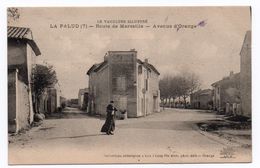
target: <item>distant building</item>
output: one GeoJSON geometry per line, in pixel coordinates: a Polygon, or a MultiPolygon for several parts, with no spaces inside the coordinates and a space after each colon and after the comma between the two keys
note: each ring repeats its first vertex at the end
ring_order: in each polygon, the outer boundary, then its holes
{"type": "Polygon", "coordinates": [[[245,36],[242,48],[240,54],[241,58],[241,62],[240,66],[241,70],[240,75],[240,82],[241,100],[241,114],[246,116],[251,117],[251,31],[247,31],[245,36]]]}
{"type": "Polygon", "coordinates": [[[80,109],[83,110],[87,110],[88,106],[88,88],[83,88],[85,89],[79,89],[78,98],[78,104],[80,109]]]}
{"type": "Polygon", "coordinates": [[[71,99],[67,100],[67,106],[70,107],[75,108],[79,108],[78,101],[78,99],[71,99]]]}
{"type": "Polygon", "coordinates": [[[235,73],[231,72],[230,71],[230,75],[228,77],[224,77],[223,79],[212,84],[213,90],[213,109],[227,114],[238,114],[240,111],[240,101],[241,103],[240,96],[240,90],[239,92],[240,86],[240,73],[233,74],[235,73]]]}
{"type": "Polygon", "coordinates": [[[8,40],[8,132],[16,132],[21,129],[26,128],[31,122],[32,124],[34,114],[33,109],[32,102],[31,79],[31,75],[32,67],[34,63],[34,57],[40,55],[41,53],[38,47],[33,39],[32,32],[29,28],[16,27],[8,26],[7,34],[8,40]]]}
{"type": "Polygon", "coordinates": [[[60,86],[56,84],[56,85],[52,87],[46,88],[44,92],[41,96],[39,104],[40,108],[39,109],[40,111],[38,112],[43,113],[51,113],[58,112],[61,108],[61,103],[66,100],[63,99],[66,99],[61,96],[61,91],[59,87],[60,86]]]}
{"type": "Polygon", "coordinates": [[[105,115],[106,113],[106,107],[112,99],[115,103],[116,107],[121,111],[127,111],[127,117],[136,117],[145,116],[152,113],[160,111],[159,104],[160,95],[159,86],[159,76],[160,74],[154,66],[149,63],[147,59],[144,62],[138,59],[137,58],[137,51],[133,50],[129,51],[108,51],[104,58],[103,62],[99,64],[95,64],[89,69],[87,73],[89,76],[89,99],[90,97],[89,105],[90,113],[94,114],[105,115]]]}
{"type": "Polygon", "coordinates": [[[213,96],[213,91],[210,89],[206,89],[204,90],[200,90],[190,95],[190,98],[191,108],[198,109],[203,109],[208,110],[212,108],[213,102],[212,98],[213,96]]]}

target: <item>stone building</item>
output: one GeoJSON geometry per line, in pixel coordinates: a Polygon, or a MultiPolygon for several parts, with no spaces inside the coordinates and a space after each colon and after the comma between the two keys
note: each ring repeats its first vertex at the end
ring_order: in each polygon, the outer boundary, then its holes
{"type": "Polygon", "coordinates": [[[22,129],[27,127],[33,120],[33,116],[34,114],[32,104],[31,79],[31,73],[32,67],[34,63],[34,57],[40,55],[41,53],[38,47],[33,39],[32,32],[29,28],[15,27],[8,26],[7,34],[8,40],[8,132],[16,132],[22,129]]]}
{"type": "Polygon", "coordinates": [[[246,117],[251,117],[251,31],[247,31],[245,36],[244,40],[240,54],[241,58],[240,67],[240,84],[241,102],[241,115],[248,116],[246,117]]]}
{"type": "Polygon", "coordinates": [[[143,62],[137,58],[137,51],[133,50],[128,51],[108,51],[105,56],[103,62],[99,64],[95,64],[88,70],[87,75],[89,75],[89,110],[91,114],[106,115],[106,107],[112,99],[115,103],[116,107],[121,111],[127,111],[127,117],[136,117],[145,116],[160,111],[159,104],[160,95],[159,86],[159,76],[160,74],[154,66],[149,63],[147,59],[143,62]]]}
{"type": "Polygon", "coordinates": [[[240,113],[240,101],[241,103],[240,96],[240,73],[238,73],[234,74],[233,71],[231,71],[229,76],[228,77],[224,77],[223,79],[212,84],[213,90],[213,108],[214,110],[228,114],[236,114],[240,113]]]}
{"type": "Polygon", "coordinates": [[[44,92],[41,96],[39,104],[39,112],[42,113],[49,113],[59,112],[61,109],[61,104],[63,100],[62,101],[61,91],[58,85],[56,85],[53,87],[46,88],[44,92]]]}
{"type": "Polygon", "coordinates": [[[198,109],[203,109],[208,110],[212,108],[213,103],[212,99],[213,95],[212,93],[214,92],[210,89],[203,89],[205,90],[200,90],[190,95],[190,98],[191,108],[198,109]]]}
{"type": "Polygon", "coordinates": [[[83,88],[85,89],[79,89],[78,96],[78,104],[80,109],[83,110],[87,110],[88,106],[88,88],[83,88]]]}

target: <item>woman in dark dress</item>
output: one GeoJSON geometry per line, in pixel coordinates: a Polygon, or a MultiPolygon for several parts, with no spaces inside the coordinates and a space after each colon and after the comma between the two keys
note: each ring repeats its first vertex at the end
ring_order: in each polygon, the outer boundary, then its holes
{"type": "Polygon", "coordinates": [[[106,120],[103,126],[102,127],[101,132],[106,132],[107,135],[113,135],[113,133],[112,133],[115,129],[115,112],[118,110],[114,107],[113,103],[115,102],[111,101],[109,105],[107,106],[106,111],[107,113],[106,120]]]}

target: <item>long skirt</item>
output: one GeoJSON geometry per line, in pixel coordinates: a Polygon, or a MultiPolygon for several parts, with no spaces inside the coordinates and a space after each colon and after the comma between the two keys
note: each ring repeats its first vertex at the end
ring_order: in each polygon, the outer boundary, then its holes
{"type": "Polygon", "coordinates": [[[115,130],[115,124],[114,117],[112,116],[108,116],[106,119],[105,123],[104,124],[101,129],[101,132],[111,132],[115,130]]]}

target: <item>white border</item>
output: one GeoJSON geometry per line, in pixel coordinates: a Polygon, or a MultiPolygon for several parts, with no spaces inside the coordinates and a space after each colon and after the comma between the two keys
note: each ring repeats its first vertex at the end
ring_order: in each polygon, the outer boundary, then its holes
{"type": "MultiPolygon", "coordinates": [[[[252,103],[253,115],[252,119],[253,121],[253,163],[245,164],[152,164],[108,165],[55,165],[29,166],[32,167],[46,167],[50,168],[65,167],[113,167],[149,167],[153,168],[158,167],[166,167],[164,168],[172,167],[181,168],[194,167],[213,167],[211,168],[220,167],[234,167],[238,168],[247,167],[260,167],[260,155],[259,151],[260,147],[259,145],[260,139],[259,135],[260,111],[259,105],[260,95],[260,80],[259,76],[260,68],[260,54],[259,50],[260,48],[259,44],[260,34],[259,16],[260,10],[259,4],[257,0],[252,1],[246,0],[208,0],[207,2],[204,0],[157,0],[151,0],[147,1],[143,0],[129,0],[124,2],[120,2],[117,0],[86,0],[55,0],[5,0],[0,2],[0,38],[1,36],[0,45],[0,86],[0,108],[1,106],[0,117],[0,167],[8,167],[8,157],[7,124],[7,45],[6,28],[7,24],[6,17],[6,8],[11,6],[22,7],[56,7],[60,6],[65,7],[80,6],[78,7],[89,6],[252,6],[252,73],[253,77],[252,90],[253,88],[252,95],[253,99],[252,103]]],[[[29,167],[27,166],[17,166],[20,167],[29,167]]]]}

